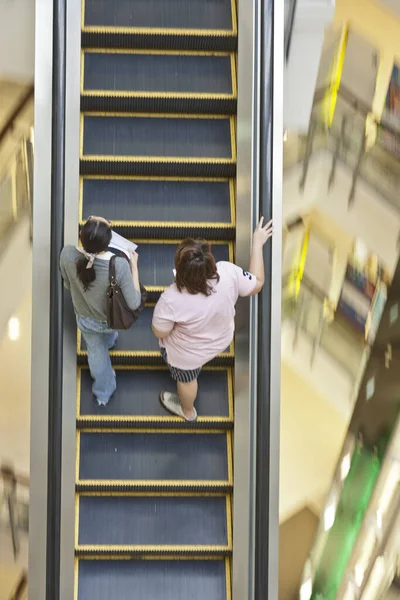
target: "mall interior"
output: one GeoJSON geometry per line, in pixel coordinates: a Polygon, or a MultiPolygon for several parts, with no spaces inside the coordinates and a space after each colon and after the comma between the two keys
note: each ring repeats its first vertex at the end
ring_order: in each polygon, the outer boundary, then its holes
{"type": "Polygon", "coordinates": [[[63,16],[62,1],[0,1],[0,382],[0,600],[112,600],[173,598],[177,600],[400,600],[400,333],[399,306],[400,298],[400,0],[286,0],[280,9],[277,0],[70,0],[63,16]],[[211,240],[217,260],[234,260],[244,268],[252,224],[263,206],[275,220],[274,241],[266,261],[268,284],[260,303],[238,309],[238,339],[201,374],[197,424],[189,426],[162,412],[156,392],[166,376],[149,326],[154,303],[171,281],[176,242],[193,234],[211,240]],[[78,225],[93,214],[103,214],[120,234],[140,244],[141,276],[150,296],[142,317],[111,354],[119,386],[113,401],[102,413],[92,401],[86,349],[76,333],[67,296],[62,314],[57,312],[57,273],[51,272],[57,241],[48,224],[63,227],[62,239],[77,239],[78,225]],[[245,157],[257,156],[261,178],[273,173],[267,204],[250,204],[253,176],[245,157]],[[254,89],[256,67],[269,125],[254,133],[257,96],[254,89]],[[267,350],[254,373],[251,361],[253,344],[265,342],[267,350]],[[57,184],[65,186],[65,224],[54,199],[57,184]],[[59,107],[64,106],[65,136],[51,137],[62,126],[59,107]],[[66,48],[54,34],[64,19],[66,48]],[[258,323],[259,335],[249,334],[250,322],[258,323]],[[63,397],[58,412],[50,401],[63,397]],[[263,406],[262,381],[269,397],[263,406]],[[60,321],[64,335],[56,338],[60,321]]]}

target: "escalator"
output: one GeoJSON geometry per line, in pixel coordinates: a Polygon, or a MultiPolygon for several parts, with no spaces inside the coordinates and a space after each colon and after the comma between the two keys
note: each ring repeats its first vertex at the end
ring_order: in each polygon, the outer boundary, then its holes
{"type": "Polygon", "coordinates": [[[111,220],[115,230],[138,243],[140,278],[149,291],[148,304],[132,331],[122,332],[111,354],[117,375],[117,391],[107,407],[97,408],[93,401],[85,345],[78,334],[76,479],[75,592],[76,600],[147,599],[157,598],[222,600],[231,598],[233,456],[233,389],[234,347],[229,348],[204,369],[199,379],[198,420],[194,425],[166,413],[158,401],[161,389],[175,390],[150,328],[154,304],[173,279],[174,253],[181,238],[201,236],[212,242],[216,260],[234,260],[236,143],[236,49],[237,27],[235,0],[85,0],[82,10],[80,204],[81,223],[91,215],[101,215],[111,220]]]}

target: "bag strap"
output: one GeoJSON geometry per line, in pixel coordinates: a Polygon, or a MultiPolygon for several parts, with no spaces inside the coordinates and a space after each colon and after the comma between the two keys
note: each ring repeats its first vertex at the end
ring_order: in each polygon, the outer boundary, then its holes
{"type": "Polygon", "coordinates": [[[116,276],[115,263],[116,257],[117,256],[113,255],[110,260],[109,263],[109,283],[113,288],[117,283],[116,276]]]}

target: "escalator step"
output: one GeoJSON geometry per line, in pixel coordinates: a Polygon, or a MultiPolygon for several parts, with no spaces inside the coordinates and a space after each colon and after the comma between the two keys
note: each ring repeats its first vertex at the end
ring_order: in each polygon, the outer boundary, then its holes
{"type": "Polygon", "coordinates": [[[202,180],[159,180],[127,179],[123,178],[115,179],[84,178],[81,187],[81,201],[82,211],[81,220],[85,220],[91,215],[102,215],[113,222],[114,229],[125,236],[132,237],[139,236],[175,239],[193,236],[200,236],[215,240],[224,239],[233,239],[235,231],[234,199],[234,186],[231,180],[206,181],[202,180]]]}
{"type": "Polygon", "coordinates": [[[79,560],[78,593],[77,600],[109,600],[113,598],[117,600],[132,600],[132,589],[136,600],[151,600],[155,599],[172,600],[228,600],[227,592],[229,584],[226,579],[226,573],[229,568],[226,564],[226,559],[218,560],[148,560],[144,561],[106,560],[97,561],[89,560],[79,560]]]}
{"type": "Polygon", "coordinates": [[[84,27],[139,28],[195,29],[220,30],[231,31],[233,27],[232,16],[233,2],[229,0],[84,0],[84,27]]]}
{"type": "MultiPolygon", "coordinates": [[[[114,364],[124,365],[131,364],[151,366],[159,365],[164,366],[165,364],[160,354],[158,341],[152,332],[151,326],[153,311],[153,307],[145,307],[139,319],[130,330],[120,332],[116,350],[110,352],[111,357],[114,364]]],[[[214,366],[231,366],[233,362],[233,346],[210,363],[214,366]]],[[[80,365],[87,363],[86,350],[86,346],[80,332],[78,332],[78,357],[80,365]]]]}
{"type": "Polygon", "coordinates": [[[133,116],[95,115],[83,115],[83,150],[81,158],[81,175],[97,174],[112,175],[144,175],[202,177],[232,177],[235,173],[235,145],[233,141],[234,127],[233,120],[229,118],[184,118],[156,116],[150,117],[137,115],[133,116]]]}
{"type": "Polygon", "coordinates": [[[235,76],[233,55],[167,53],[119,52],[91,51],[85,52],[81,110],[86,111],[145,112],[164,112],[212,114],[234,114],[236,105],[233,83],[235,76]]]}
{"type": "MultiPolygon", "coordinates": [[[[178,245],[176,242],[162,242],[162,243],[142,241],[137,241],[138,245],[140,278],[143,284],[148,288],[155,287],[159,289],[164,288],[172,284],[174,279],[173,271],[174,267],[174,258],[178,245]]],[[[228,244],[212,244],[212,249],[216,262],[232,260],[232,247],[228,244]]]]}
{"type": "Polygon", "coordinates": [[[231,500],[225,496],[166,496],[162,495],[150,496],[114,496],[83,495],[79,497],[78,551],[87,547],[105,554],[136,548],[142,553],[148,549],[159,554],[175,552],[179,547],[179,554],[185,554],[183,547],[193,547],[189,551],[193,552],[197,547],[223,551],[231,550],[228,546],[227,502],[231,500]]]}
{"type": "MultiPolygon", "coordinates": [[[[82,428],[93,427],[126,427],[131,425],[137,427],[148,427],[149,425],[161,427],[192,427],[185,421],[166,412],[159,401],[159,392],[164,389],[174,391],[174,384],[167,370],[117,370],[117,389],[110,402],[106,407],[98,407],[93,399],[92,390],[92,380],[88,369],[81,369],[78,375],[78,427],[82,428]]],[[[203,427],[216,427],[227,428],[232,426],[233,420],[233,387],[232,374],[230,370],[204,370],[201,374],[199,380],[199,393],[196,403],[199,418],[196,423],[196,428],[203,427]]]]}
{"type": "Polygon", "coordinates": [[[133,430],[129,432],[83,431],[77,433],[79,458],[79,476],[78,489],[82,491],[102,490],[108,491],[115,490],[128,491],[177,490],[224,491],[230,488],[232,480],[231,465],[231,432],[204,433],[195,431],[170,433],[163,430],[146,433],[141,430],[133,430]]]}

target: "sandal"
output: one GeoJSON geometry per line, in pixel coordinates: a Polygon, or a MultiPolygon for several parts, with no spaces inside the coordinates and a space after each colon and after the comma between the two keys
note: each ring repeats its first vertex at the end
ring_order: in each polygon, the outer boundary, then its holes
{"type": "Polygon", "coordinates": [[[177,395],[170,392],[162,391],[160,395],[160,399],[161,403],[165,409],[171,413],[184,419],[188,422],[195,422],[197,419],[197,413],[195,408],[193,408],[194,413],[193,417],[189,418],[184,414],[179,398],[177,395]]]}

